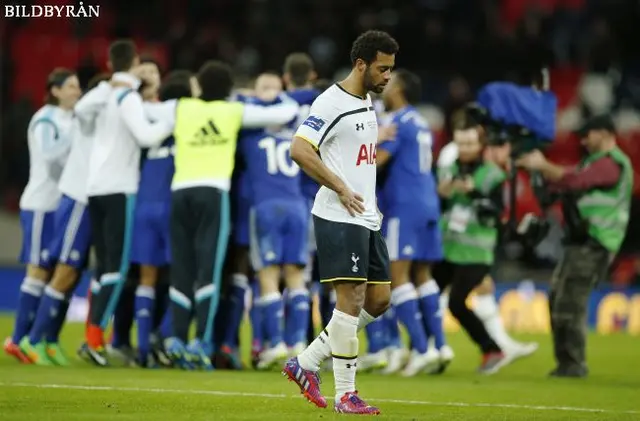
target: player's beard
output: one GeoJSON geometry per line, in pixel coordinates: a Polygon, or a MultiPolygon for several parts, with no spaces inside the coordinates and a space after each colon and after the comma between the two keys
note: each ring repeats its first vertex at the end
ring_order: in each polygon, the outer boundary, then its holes
{"type": "Polygon", "coordinates": [[[364,86],[367,92],[371,91],[377,94],[382,93],[386,85],[385,83],[381,84],[375,84],[373,77],[371,74],[371,68],[368,66],[364,74],[364,86]]]}

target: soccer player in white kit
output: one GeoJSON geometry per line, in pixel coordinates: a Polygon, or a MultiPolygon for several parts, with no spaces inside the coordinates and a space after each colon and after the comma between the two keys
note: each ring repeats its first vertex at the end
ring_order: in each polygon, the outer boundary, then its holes
{"type": "Polygon", "coordinates": [[[30,159],[30,171],[29,180],[20,200],[20,220],[23,233],[23,243],[20,260],[27,265],[27,272],[21,286],[13,335],[5,340],[4,347],[5,352],[27,363],[31,361],[18,344],[31,328],[45,285],[49,280],[51,268],[49,246],[54,234],[54,215],[60,201],[61,195],[58,189],[58,183],[71,143],[71,134],[74,128],[73,108],[81,94],[78,78],[72,71],[65,69],[56,69],[50,74],[47,84],[47,104],[37,111],[32,118],[28,127],[28,143],[30,159]]]}
{"type": "Polygon", "coordinates": [[[331,320],[324,330],[306,350],[286,363],[283,374],[298,385],[305,397],[319,407],[327,407],[327,402],[320,392],[318,373],[320,363],[332,355],[336,394],[334,410],[340,413],[363,414],[380,414],[379,409],[368,405],[358,396],[355,386],[356,365],[358,350],[358,331],[384,312],[389,307],[390,293],[389,258],[385,241],[380,231],[382,217],[376,205],[376,148],[378,137],[378,128],[376,115],[369,92],[381,93],[390,79],[399,45],[389,34],[381,31],[368,31],[357,38],[351,49],[352,71],[346,79],[330,87],[316,99],[305,122],[298,129],[291,148],[291,156],[307,174],[321,184],[312,209],[321,282],[332,282],[336,290],[337,302],[331,320]]]}

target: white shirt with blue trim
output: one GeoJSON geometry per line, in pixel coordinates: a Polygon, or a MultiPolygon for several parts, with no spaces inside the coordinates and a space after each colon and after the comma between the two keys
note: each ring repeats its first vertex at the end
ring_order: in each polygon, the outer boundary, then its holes
{"type": "Polygon", "coordinates": [[[58,188],[58,182],[69,151],[73,134],[77,127],[77,122],[74,118],[72,111],[66,111],[59,107],[51,105],[45,105],[33,115],[28,127],[28,144],[30,160],[29,180],[20,199],[20,206],[21,210],[42,211],[54,211],[58,206],[61,194],[58,188]]]}
{"type": "Polygon", "coordinates": [[[100,85],[89,92],[76,104],[75,111],[82,122],[89,122],[95,117],[95,131],[94,142],[90,153],[87,183],[87,193],[89,197],[120,193],[132,194],[137,192],[140,175],[140,161],[141,147],[150,147],[158,145],[165,139],[168,127],[167,123],[163,121],[151,122],[146,118],[141,97],[137,91],[141,81],[131,74],[118,72],[112,76],[112,80],[128,83],[130,88],[121,87],[105,89],[100,85]]]}

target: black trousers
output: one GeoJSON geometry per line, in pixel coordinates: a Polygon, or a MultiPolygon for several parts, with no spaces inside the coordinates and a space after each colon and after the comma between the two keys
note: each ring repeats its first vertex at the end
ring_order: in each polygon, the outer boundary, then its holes
{"type": "Polygon", "coordinates": [[[586,368],[586,351],[587,313],[590,294],[596,283],[605,277],[612,257],[611,253],[595,242],[591,241],[583,245],[573,245],[565,247],[563,257],[557,266],[552,277],[549,301],[554,348],[554,355],[559,368],[586,368]]]}
{"type": "Polygon", "coordinates": [[[441,290],[443,290],[450,285],[451,287],[449,295],[449,308],[452,314],[460,323],[471,338],[481,349],[483,353],[494,352],[500,351],[499,347],[490,336],[487,332],[482,322],[471,309],[467,308],[466,301],[470,293],[482,282],[484,278],[490,271],[490,266],[482,264],[458,264],[445,261],[438,264],[434,273],[437,282],[441,290]]]}
{"type": "Polygon", "coordinates": [[[194,187],[173,191],[172,198],[171,219],[170,223],[171,233],[172,266],[171,273],[171,289],[170,294],[174,328],[174,336],[186,342],[191,318],[194,310],[197,323],[197,337],[205,343],[213,345],[215,316],[218,308],[228,239],[230,232],[230,211],[228,193],[212,187],[194,187]]]}
{"type": "Polygon", "coordinates": [[[92,196],[87,199],[92,231],[92,239],[96,257],[96,278],[100,284],[100,289],[98,293],[93,295],[90,318],[91,324],[98,326],[105,330],[116,308],[128,272],[135,205],[135,195],[120,193],[100,196],[92,196]]]}

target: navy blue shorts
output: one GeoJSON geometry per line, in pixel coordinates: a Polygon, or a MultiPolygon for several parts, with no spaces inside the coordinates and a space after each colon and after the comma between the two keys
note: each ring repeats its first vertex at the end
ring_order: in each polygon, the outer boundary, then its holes
{"type": "Polygon", "coordinates": [[[88,208],[86,204],[79,202],[67,196],[63,196],[59,206],[55,213],[55,235],[50,247],[51,260],[71,266],[77,269],[83,269],[87,261],[91,243],[91,225],[88,208]]]}
{"type": "Polygon", "coordinates": [[[436,262],[443,259],[442,237],[438,221],[404,207],[386,210],[384,216],[382,229],[387,243],[390,260],[395,261],[405,260],[409,261],[436,262]]]}
{"type": "Polygon", "coordinates": [[[55,230],[55,212],[32,211],[28,210],[20,210],[20,220],[23,236],[23,241],[20,256],[21,263],[38,266],[46,269],[51,267],[51,258],[50,246],[54,236],[55,230]]]}
{"type": "Polygon", "coordinates": [[[151,266],[159,267],[167,265],[171,262],[170,221],[171,204],[168,202],[143,202],[137,204],[135,212],[131,256],[131,262],[151,266]]]}
{"type": "Polygon", "coordinates": [[[251,209],[250,218],[250,252],[251,262],[254,270],[258,270],[266,266],[288,264],[306,266],[309,257],[308,244],[308,231],[309,217],[307,204],[304,200],[297,201],[274,199],[258,204],[251,209]]]}

